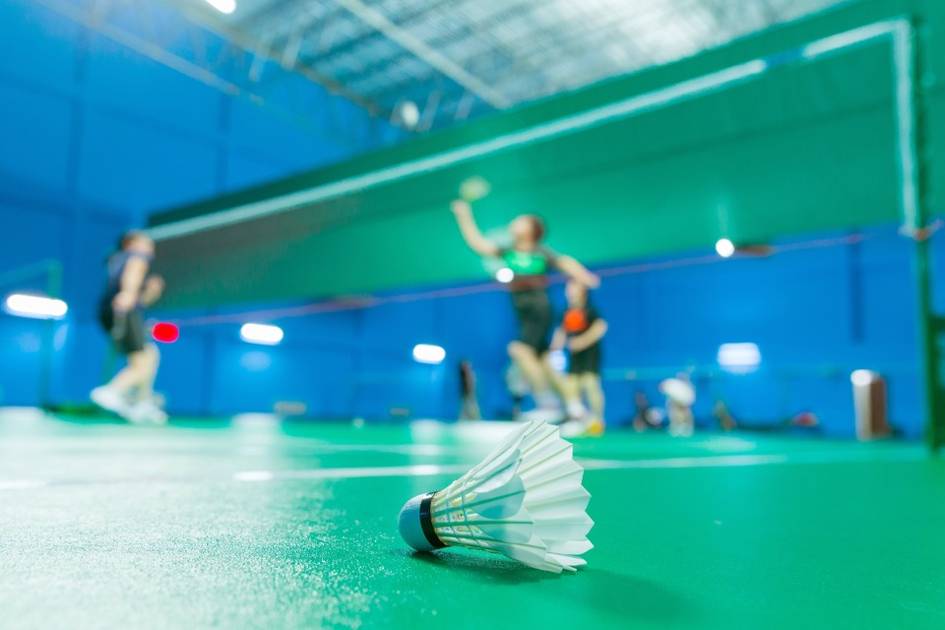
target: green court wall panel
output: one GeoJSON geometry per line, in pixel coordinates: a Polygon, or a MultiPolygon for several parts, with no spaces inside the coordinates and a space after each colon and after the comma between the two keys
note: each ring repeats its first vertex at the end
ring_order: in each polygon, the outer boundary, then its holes
{"type": "MultiPolygon", "coordinates": [[[[397,181],[309,207],[161,242],[161,271],[169,278],[169,306],[188,306],[345,295],[403,287],[484,279],[482,262],[464,250],[447,205],[461,181],[474,173],[493,183],[493,193],[477,205],[477,215],[485,229],[502,225],[518,212],[536,212],[548,219],[551,245],[592,264],[710,247],[721,235],[743,242],[764,242],[777,237],[893,221],[900,217],[890,44],[874,43],[821,61],[780,65],[742,84],[636,116],[397,181]]],[[[605,104],[759,57],[767,57],[820,37],[879,20],[908,14],[917,16],[924,59],[925,116],[928,123],[925,154],[931,207],[940,206],[942,167],[936,157],[945,139],[938,113],[945,112],[940,76],[945,72],[942,44],[945,9],[934,2],[861,2],[669,66],[610,81],[321,170],[156,216],[155,225],[224,209],[372,171],[605,104]]]]}

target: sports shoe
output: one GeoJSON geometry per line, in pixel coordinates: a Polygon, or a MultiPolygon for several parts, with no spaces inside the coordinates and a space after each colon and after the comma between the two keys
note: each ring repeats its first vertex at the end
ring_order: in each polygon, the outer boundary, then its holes
{"type": "Polygon", "coordinates": [[[566,415],[563,410],[559,408],[543,407],[538,408],[522,413],[520,417],[524,421],[529,422],[535,420],[550,424],[560,424],[566,420],[566,415]]]}
{"type": "Polygon", "coordinates": [[[598,437],[604,434],[605,424],[598,418],[587,415],[583,419],[566,421],[560,425],[560,430],[562,437],[568,438],[587,437],[598,437]]]}
{"type": "Polygon", "coordinates": [[[605,423],[600,418],[594,417],[586,424],[584,435],[590,437],[598,437],[603,435],[605,431],[605,423]]]}
{"type": "Polygon", "coordinates": [[[568,419],[573,421],[578,420],[584,420],[588,413],[587,409],[582,402],[576,400],[568,403],[566,407],[567,411],[568,419]]]}
{"type": "Polygon", "coordinates": [[[168,420],[168,416],[152,399],[147,399],[138,402],[131,407],[126,417],[129,421],[138,423],[165,424],[168,420]]]}
{"type": "Polygon", "coordinates": [[[130,412],[131,407],[121,393],[113,388],[108,386],[101,386],[91,390],[90,397],[92,402],[101,408],[124,417],[130,412]]]}

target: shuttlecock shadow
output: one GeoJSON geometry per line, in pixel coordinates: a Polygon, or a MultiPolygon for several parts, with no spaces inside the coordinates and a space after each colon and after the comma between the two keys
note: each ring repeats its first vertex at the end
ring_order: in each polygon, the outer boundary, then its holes
{"type": "Polygon", "coordinates": [[[590,607],[612,617],[629,622],[635,620],[663,624],[694,618],[693,605],[683,596],[658,583],[642,578],[609,571],[590,568],[581,569],[575,574],[560,575],[536,570],[504,557],[454,551],[433,553],[423,552],[414,552],[409,555],[410,560],[436,566],[445,571],[458,572],[483,583],[516,585],[556,580],[573,580],[578,588],[570,592],[570,604],[590,607]],[[621,592],[621,597],[613,597],[614,592],[621,592]]]}
{"type": "Polygon", "coordinates": [[[603,570],[587,569],[587,575],[593,582],[589,588],[585,589],[580,599],[583,604],[622,619],[653,622],[661,624],[672,623],[693,619],[695,611],[692,603],[681,594],[672,590],[661,584],[644,578],[603,570]],[[621,597],[613,597],[614,592],[621,592],[621,597]],[[601,588],[600,583],[605,583],[607,588],[601,588]]]}
{"type": "Polygon", "coordinates": [[[415,552],[409,554],[412,560],[440,567],[445,570],[463,573],[486,582],[516,584],[527,583],[560,578],[557,574],[540,571],[527,567],[516,561],[495,555],[481,555],[456,551],[439,553],[415,552]]]}

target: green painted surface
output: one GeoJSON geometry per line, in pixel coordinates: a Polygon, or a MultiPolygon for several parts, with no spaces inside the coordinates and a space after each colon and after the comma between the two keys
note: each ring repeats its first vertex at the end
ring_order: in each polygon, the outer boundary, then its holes
{"type": "MultiPolygon", "coordinates": [[[[170,281],[169,307],[334,295],[482,278],[482,265],[464,250],[446,206],[462,180],[473,173],[492,181],[494,193],[478,206],[484,226],[501,226],[518,211],[537,211],[549,219],[551,245],[592,263],[709,246],[722,234],[743,242],[762,242],[778,236],[897,220],[901,213],[896,163],[891,46],[880,41],[824,60],[784,65],[744,84],[618,122],[528,146],[276,216],[164,242],[160,265],[170,281]]],[[[936,207],[945,173],[936,157],[945,147],[940,117],[945,60],[945,5],[917,0],[867,0],[682,61],[555,98],[340,165],[155,217],[157,223],[208,213],[339,180],[556,119],[758,58],[768,57],[829,35],[885,19],[908,16],[920,23],[919,43],[927,60],[920,86],[927,123],[927,170],[930,207],[936,207]]]]}
{"type": "Polygon", "coordinates": [[[945,463],[927,458],[920,447],[896,444],[868,445],[743,436],[673,440],[661,435],[610,434],[601,439],[577,441],[576,454],[591,466],[605,461],[628,469],[588,469],[585,482],[593,497],[589,510],[596,523],[588,568],[573,576],[547,576],[497,557],[450,549],[433,556],[412,556],[396,534],[396,514],[406,497],[445,484],[452,475],[351,477],[355,473],[386,474],[392,466],[472,464],[498,436],[495,425],[444,428],[431,425],[353,429],[349,424],[190,421],[155,430],[105,422],[44,418],[26,411],[0,411],[0,627],[184,627],[715,628],[942,628],[945,622],[945,463]],[[234,473],[270,470],[273,480],[237,481],[234,473]]]}

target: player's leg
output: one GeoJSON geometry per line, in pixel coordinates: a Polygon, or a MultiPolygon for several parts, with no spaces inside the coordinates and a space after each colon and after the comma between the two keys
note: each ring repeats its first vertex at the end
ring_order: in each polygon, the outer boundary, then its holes
{"type": "Polygon", "coordinates": [[[591,421],[588,424],[588,431],[592,433],[602,433],[604,426],[605,397],[603,391],[601,379],[599,374],[595,372],[589,371],[580,375],[580,388],[590,408],[591,421]]]}
{"type": "Polygon", "coordinates": [[[559,397],[553,388],[549,379],[542,360],[535,347],[523,341],[514,341],[509,344],[508,349],[510,357],[516,364],[528,383],[537,408],[525,415],[527,419],[540,419],[547,422],[559,422],[564,419],[559,397]]]}
{"type": "MultiPolygon", "coordinates": [[[[568,374],[564,377],[558,376],[557,380],[560,384],[559,390],[567,410],[568,420],[584,423],[587,415],[587,410],[581,398],[581,384],[580,375],[585,369],[585,358],[581,352],[571,354],[568,369],[568,374]]],[[[546,361],[546,369],[552,373],[557,374],[549,361],[546,361]]]]}
{"type": "Polygon", "coordinates": [[[516,364],[528,383],[537,407],[535,411],[530,413],[529,417],[550,422],[559,422],[563,419],[560,407],[560,400],[553,388],[546,369],[546,364],[543,358],[548,350],[552,327],[552,317],[550,304],[546,302],[537,302],[527,307],[518,309],[520,333],[518,340],[510,343],[508,347],[509,356],[516,364]]]}
{"type": "Polygon", "coordinates": [[[161,410],[155,410],[152,400],[154,379],[156,375],[159,361],[159,354],[156,347],[151,344],[146,343],[143,318],[140,312],[114,313],[108,304],[103,310],[101,320],[103,325],[113,339],[116,349],[127,357],[127,364],[105,385],[94,389],[91,394],[92,400],[101,407],[132,421],[140,421],[144,420],[161,422],[167,419],[161,410]],[[146,402],[141,396],[146,396],[146,402]]]}
{"type": "Polygon", "coordinates": [[[102,327],[113,343],[115,350],[127,358],[128,362],[109,382],[92,390],[90,397],[95,404],[107,410],[124,416],[130,409],[130,401],[126,398],[137,380],[136,370],[129,353],[126,341],[126,314],[120,313],[115,313],[110,303],[102,303],[99,314],[99,320],[102,327]]]}
{"type": "Polygon", "coordinates": [[[518,340],[509,343],[507,348],[509,356],[523,375],[533,393],[547,390],[549,386],[547,376],[535,348],[524,341],[518,340]]]}
{"type": "Polygon", "coordinates": [[[145,360],[142,369],[143,372],[142,381],[139,387],[139,400],[153,400],[154,396],[154,384],[156,380],[160,363],[160,352],[155,344],[150,343],[145,346],[145,360]]]}
{"type": "Polygon", "coordinates": [[[163,423],[167,421],[167,414],[158,406],[154,396],[154,386],[160,362],[160,354],[156,345],[152,343],[146,343],[141,352],[135,354],[135,358],[140,377],[137,387],[137,399],[129,414],[133,421],[163,423]]]}

